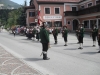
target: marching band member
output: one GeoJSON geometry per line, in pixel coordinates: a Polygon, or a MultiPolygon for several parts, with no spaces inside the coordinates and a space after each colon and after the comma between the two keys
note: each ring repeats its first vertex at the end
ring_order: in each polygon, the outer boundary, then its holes
{"type": "Polygon", "coordinates": [[[47,60],[51,59],[47,57],[47,53],[49,46],[49,41],[50,43],[49,38],[49,34],[47,30],[46,31],[46,26],[43,22],[43,26],[41,28],[40,33],[40,37],[42,45],[43,50],[42,48],[43,53],[42,51],[43,55],[43,60],[47,60]]]}
{"type": "Polygon", "coordinates": [[[79,40],[80,47],[77,49],[83,49],[83,43],[84,31],[83,24],[80,24],[80,27],[78,32],[79,40]]]}
{"type": "Polygon", "coordinates": [[[67,26],[64,26],[63,34],[64,42],[65,40],[65,45],[63,46],[67,46],[67,42],[68,32],[67,26]]]}
{"type": "Polygon", "coordinates": [[[96,38],[98,34],[97,35],[98,31],[98,28],[97,30],[96,25],[94,25],[94,28],[93,26],[92,31],[90,37],[92,36],[93,43],[93,47],[97,46],[96,45],[96,38]]]}
{"type": "Polygon", "coordinates": [[[53,44],[57,44],[57,42],[58,30],[55,26],[52,32],[54,37],[55,43],[53,44]]]}

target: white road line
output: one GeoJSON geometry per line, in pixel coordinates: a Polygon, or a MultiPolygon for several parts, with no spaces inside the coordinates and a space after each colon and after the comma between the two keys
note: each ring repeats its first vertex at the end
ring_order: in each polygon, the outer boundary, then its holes
{"type": "Polygon", "coordinates": [[[7,54],[9,53],[3,53],[5,54],[1,54],[0,57],[7,54]]]}
{"type": "Polygon", "coordinates": [[[25,64],[22,64],[16,68],[13,70],[12,69],[11,75],[14,75],[14,72],[19,68],[23,66],[25,64]]]}
{"type": "Polygon", "coordinates": [[[1,64],[4,65],[5,65],[6,62],[12,60],[14,58],[9,58],[11,59],[6,60],[1,64]]]}

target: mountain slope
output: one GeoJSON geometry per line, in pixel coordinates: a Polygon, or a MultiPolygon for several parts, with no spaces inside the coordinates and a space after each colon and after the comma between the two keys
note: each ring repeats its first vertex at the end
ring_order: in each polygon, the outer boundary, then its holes
{"type": "Polygon", "coordinates": [[[15,9],[20,7],[22,6],[18,4],[9,0],[0,0],[0,4],[4,4],[4,7],[14,7],[15,9]]]}

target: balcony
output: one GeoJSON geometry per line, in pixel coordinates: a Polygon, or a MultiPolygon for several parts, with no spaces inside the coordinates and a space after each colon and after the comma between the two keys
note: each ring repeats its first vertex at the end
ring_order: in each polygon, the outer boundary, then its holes
{"type": "Polygon", "coordinates": [[[64,16],[78,16],[78,12],[76,11],[65,11],[64,14],[64,16]]]}
{"type": "Polygon", "coordinates": [[[100,4],[98,4],[98,5],[87,8],[79,10],[80,11],[65,11],[64,13],[65,15],[63,16],[77,16],[89,14],[100,12],[100,4]]]}

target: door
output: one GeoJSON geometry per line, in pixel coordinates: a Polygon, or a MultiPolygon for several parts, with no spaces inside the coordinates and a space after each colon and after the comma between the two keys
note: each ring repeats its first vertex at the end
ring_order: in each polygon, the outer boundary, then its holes
{"type": "Polygon", "coordinates": [[[74,19],[76,20],[73,20],[73,30],[77,30],[78,28],[78,24],[79,26],[78,20],[74,19]]]}

